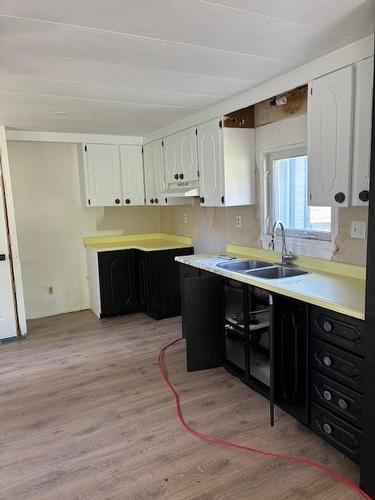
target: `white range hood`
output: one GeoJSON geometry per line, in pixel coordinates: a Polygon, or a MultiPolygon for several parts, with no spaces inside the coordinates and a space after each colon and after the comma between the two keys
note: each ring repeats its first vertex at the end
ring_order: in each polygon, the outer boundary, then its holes
{"type": "Polygon", "coordinates": [[[172,188],[165,192],[160,194],[162,197],[173,198],[180,198],[195,197],[199,196],[199,189],[196,185],[196,187],[192,186],[186,186],[182,187],[178,187],[172,188]]]}

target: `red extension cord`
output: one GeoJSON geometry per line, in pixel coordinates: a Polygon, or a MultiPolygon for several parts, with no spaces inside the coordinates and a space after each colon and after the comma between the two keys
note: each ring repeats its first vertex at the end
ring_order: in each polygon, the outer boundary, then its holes
{"type": "Polygon", "coordinates": [[[182,413],[180,399],[178,392],[169,379],[167,368],[164,362],[164,354],[167,349],[183,339],[179,338],[161,348],[158,357],[158,362],[162,376],[166,384],[170,389],[175,399],[177,416],[181,424],[185,430],[194,436],[205,441],[227,447],[243,450],[247,452],[254,453],[277,459],[283,459],[302,464],[309,467],[315,468],[341,482],[358,493],[363,497],[369,500],[373,499],[355,483],[345,476],[323,465],[303,457],[285,454],[271,452],[235,443],[198,432],[188,425],[182,413]]]}

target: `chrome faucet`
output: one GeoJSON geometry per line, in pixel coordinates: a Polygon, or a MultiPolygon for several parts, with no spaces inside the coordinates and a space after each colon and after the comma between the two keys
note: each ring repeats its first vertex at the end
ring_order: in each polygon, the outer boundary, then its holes
{"type": "Polygon", "coordinates": [[[291,252],[287,251],[286,242],[285,231],[283,223],[280,221],[275,221],[273,225],[271,239],[269,247],[273,250],[275,250],[275,241],[276,231],[277,225],[279,225],[281,230],[282,238],[282,265],[290,265],[294,258],[295,260],[295,255],[291,252]]]}

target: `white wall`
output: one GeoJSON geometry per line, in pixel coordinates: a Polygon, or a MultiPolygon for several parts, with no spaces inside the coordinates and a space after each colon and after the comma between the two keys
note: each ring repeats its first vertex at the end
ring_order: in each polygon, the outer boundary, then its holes
{"type": "Polygon", "coordinates": [[[79,184],[78,146],[70,143],[50,143],[9,141],[8,145],[15,211],[24,289],[27,318],[35,318],[88,308],[88,297],[86,255],[82,240],[84,236],[128,233],[159,232],[159,209],[151,207],[134,207],[84,208],[81,204],[79,184]],[[49,287],[53,287],[53,293],[49,294],[49,287]]]}

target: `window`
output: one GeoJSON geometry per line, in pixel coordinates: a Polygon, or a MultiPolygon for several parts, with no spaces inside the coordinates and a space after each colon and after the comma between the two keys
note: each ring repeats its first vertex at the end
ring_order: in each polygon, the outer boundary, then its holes
{"type": "Polygon", "coordinates": [[[267,172],[268,180],[266,201],[268,200],[266,209],[268,222],[266,232],[271,235],[273,225],[275,221],[281,221],[285,228],[286,236],[329,241],[331,240],[332,213],[331,207],[308,207],[308,158],[305,148],[296,148],[275,153],[269,153],[267,160],[267,172]]]}

